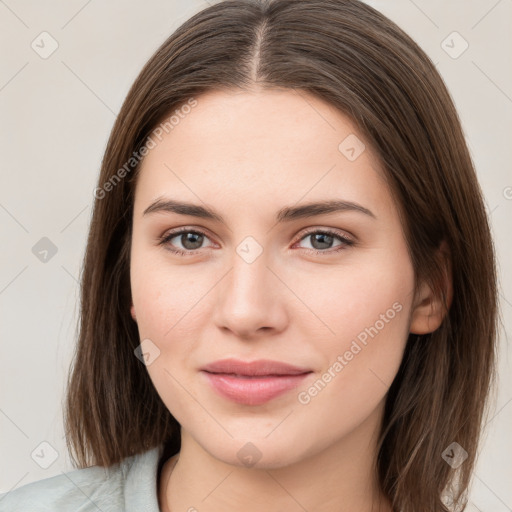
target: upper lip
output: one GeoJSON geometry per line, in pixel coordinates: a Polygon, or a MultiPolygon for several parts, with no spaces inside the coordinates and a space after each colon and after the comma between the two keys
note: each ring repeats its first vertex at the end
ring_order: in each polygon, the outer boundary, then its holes
{"type": "Polygon", "coordinates": [[[247,362],[231,358],[216,361],[208,364],[200,369],[212,373],[218,373],[251,376],[274,375],[295,375],[312,372],[307,368],[295,366],[283,362],[263,359],[247,362]]]}

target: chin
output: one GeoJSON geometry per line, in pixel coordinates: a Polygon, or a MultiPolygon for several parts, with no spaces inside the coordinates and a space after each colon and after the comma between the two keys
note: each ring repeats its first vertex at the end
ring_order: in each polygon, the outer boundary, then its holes
{"type": "Polygon", "coordinates": [[[271,440],[263,437],[259,438],[250,435],[242,437],[235,437],[232,439],[226,439],[221,443],[211,443],[211,438],[207,444],[202,444],[204,450],[208,452],[212,457],[224,463],[241,468],[254,469],[275,469],[287,466],[299,461],[307,455],[297,450],[297,443],[289,436],[287,436],[288,443],[277,437],[271,440]]]}

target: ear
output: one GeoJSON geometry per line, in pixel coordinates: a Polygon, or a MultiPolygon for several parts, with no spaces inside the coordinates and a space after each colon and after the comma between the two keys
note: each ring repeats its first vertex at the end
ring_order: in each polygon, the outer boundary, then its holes
{"type": "Polygon", "coordinates": [[[453,290],[451,260],[449,248],[444,240],[440,245],[437,253],[443,272],[443,277],[440,286],[446,297],[446,306],[443,302],[443,296],[436,297],[433,291],[426,282],[422,282],[416,295],[411,316],[410,332],[418,335],[430,333],[436,330],[441,324],[451,305],[453,297],[453,290]]]}
{"type": "Polygon", "coordinates": [[[136,318],[135,309],[132,303],[130,310],[131,315],[134,321],[136,321],[136,318]]]}

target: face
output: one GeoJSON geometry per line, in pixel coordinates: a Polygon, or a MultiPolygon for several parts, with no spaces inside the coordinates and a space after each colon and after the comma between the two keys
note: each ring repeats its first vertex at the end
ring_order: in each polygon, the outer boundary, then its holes
{"type": "Polygon", "coordinates": [[[290,464],[325,449],[346,438],[369,418],[381,413],[387,390],[398,370],[412,322],[414,274],[396,207],[378,160],[350,120],[327,103],[304,93],[274,90],[254,92],[210,92],[196,98],[198,104],[151,149],[142,163],[135,193],[131,255],[132,316],[136,319],[143,348],[148,352],[147,370],[159,395],[187,435],[211,455],[230,464],[241,465],[240,449],[259,451],[261,468],[290,464]],[[215,377],[201,370],[207,365],[229,357],[247,362],[264,359],[295,365],[305,373],[298,377],[215,377]],[[190,203],[198,208],[150,208],[156,201],[190,203]],[[304,207],[324,202],[338,202],[338,208],[304,207]]]}

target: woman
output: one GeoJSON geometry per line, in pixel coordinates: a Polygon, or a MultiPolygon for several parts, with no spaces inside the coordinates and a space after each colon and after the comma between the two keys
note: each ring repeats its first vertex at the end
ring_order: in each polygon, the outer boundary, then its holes
{"type": "Polygon", "coordinates": [[[11,492],[0,501],[1,510],[14,510],[21,505],[68,510],[227,511],[231,510],[390,511],[455,511],[464,507],[494,368],[496,329],[496,278],[492,242],[480,189],[454,106],[443,82],[425,53],[389,19],[356,0],[233,0],[207,7],[182,25],[149,60],[132,87],[117,118],[103,159],[83,269],[80,335],[68,389],[66,413],[67,440],[78,467],[74,472],[37,482],[11,492]]]}

